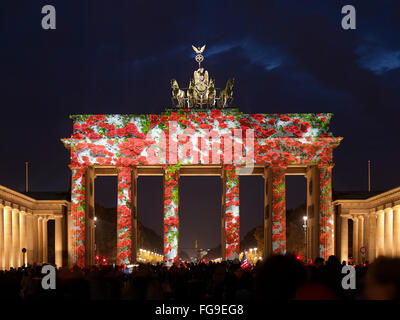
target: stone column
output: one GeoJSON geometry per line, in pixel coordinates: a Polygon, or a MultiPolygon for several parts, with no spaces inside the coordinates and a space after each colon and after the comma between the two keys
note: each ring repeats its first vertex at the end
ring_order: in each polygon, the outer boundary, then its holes
{"type": "Polygon", "coordinates": [[[377,217],[376,236],[376,243],[377,257],[384,255],[384,212],[383,210],[379,210],[377,213],[377,217]]]}
{"type": "Polygon", "coordinates": [[[332,166],[319,166],[320,176],[320,190],[319,213],[319,227],[320,249],[320,256],[327,260],[329,256],[334,255],[334,246],[335,242],[334,235],[334,212],[332,202],[332,166]]]}
{"type": "Polygon", "coordinates": [[[131,196],[131,190],[132,188],[131,183],[132,173],[130,167],[120,167],[118,174],[118,197],[117,220],[117,264],[122,264],[127,265],[131,264],[132,260],[132,214],[131,205],[132,201],[131,196]]]}
{"type": "Polygon", "coordinates": [[[348,259],[348,217],[347,215],[343,215],[342,217],[341,215],[341,256],[340,260],[341,262],[346,261],[347,263],[348,259]]]}
{"type": "Polygon", "coordinates": [[[353,219],[353,260],[354,264],[358,264],[359,262],[359,253],[358,255],[359,250],[359,246],[358,242],[359,238],[358,234],[359,230],[359,225],[358,227],[359,222],[358,217],[354,216],[353,219]]]}
{"type": "Polygon", "coordinates": [[[27,261],[27,253],[22,253],[22,249],[27,247],[27,237],[26,218],[26,212],[24,211],[20,211],[19,213],[20,227],[20,246],[19,251],[21,258],[21,265],[25,266],[27,261]]]}
{"type": "Polygon", "coordinates": [[[134,167],[131,170],[132,177],[131,178],[131,193],[132,197],[131,201],[132,221],[132,232],[131,230],[132,238],[132,257],[131,259],[132,263],[137,263],[137,256],[139,248],[138,237],[138,221],[137,198],[138,185],[137,181],[138,177],[137,169],[138,168],[134,167]]]}
{"type": "Polygon", "coordinates": [[[368,258],[369,252],[369,239],[370,227],[369,216],[367,212],[365,216],[364,215],[363,240],[363,245],[366,249],[366,261],[369,261],[369,256],[368,258]]]}
{"type": "Polygon", "coordinates": [[[85,201],[85,255],[85,266],[90,266],[94,264],[95,260],[95,223],[94,219],[95,215],[95,184],[94,180],[95,178],[95,174],[94,167],[88,167],[85,173],[85,190],[86,194],[85,201]]]}
{"type": "Polygon", "coordinates": [[[37,256],[37,260],[38,264],[42,264],[43,262],[43,219],[42,217],[38,217],[38,221],[37,225],[38,225],[37,231],[38,239],[37,252],[38,252],[37,256]]]}
{"type": "Polygon", "coordinates": [[[0,203],[0,270],[4,270],[5,268],[4,246],[4,208],[3,204],[0,203]]]}
{"type": "Polygon", "coordinates": [[[164,216],[164,260],[166,265],[170,266],[179,262],[178,250],[179,238],[179,165],[172,166],[168,165],[164,167],[163,184],[164,210],[163,218],[164,216]]]}
{"type": "Polygon", "coordinates": [[[39,236],[38,232],[39,230],[39,225],[38,216],[32,214],[32,219],[33,239],[33,252],[32,257],[33,263],[34,263],[38,264],[40,260],[39,259],[39,236]]]}
{"type": "Polygon", "coordinates": [[[12,209],[10,206],[6,205],[3,210],[4,216],[4,265],[4,269],[8,270],[11,266],[12,256],[12,244],[13,246],[12,239],[12,209]]]}
{"type": "Polygon", "coordinates": [[[313,261],[320,256],[320,238],[319,234],[320,226],[319,215],[320,203],[320,174],[319,170],[317,166],[312,166],[307,169],[306,175],[307,179],[307,218],[308,216],[307,225],[307,236],[308,252],[308,256],[313,261]]]}
{"type": "MultiPolygon", "coordinates": [[[[358,229],[359,227],[358,236],[358,248],[364,247],[364,216],[360,215],[359,217],[358,215],[358,229]]],[[[361,256],[359,251],[359,253],[360,261],[361,263],[361,256]]]]}
{"type": "Polygon", "coordinates": [[[391,208],[387,208],[384,210],[385,214],[384,237],[384,250],[385,256],[392,257],[393,255],[393,209],[391,208]]]}
{"type": "Polygon", "coordinates": [[[27,264],[33,264],[34,260],[34,252],[35,248],[34,244],[35,242],[34,233],[34,229],[33,216],[31,213],[27,213],[26,218],[26,230],[27,234],[26,239],[26,250],[27,248],[26,256],[26,260],[27,264]]]}
{"type": "Polygon", "coordinates": [[[61,216],[56,216],[55,219],[55,263],[58,268],[63,266],[63,260],[62,262],[63,254],[63,234],[62,229],[63,231],[62,225],[62,221],[63,217],[61,216]]]}
{"type": "Polygon", "coordinates": [[[370,263],[371,262],[376,258],[376,240],[377,220],[376,213],[370,213],[369,218],[369,232],[368,236],[369,238],[367,252],[367,257],[370,263]]]}
{"type": "Polygon", "coordinates": [[[273,176],[271,168],[265,167],[264,170],[264,241],[263,258],[264,260],[269,257],[272,253],[272,225],[271,221],[272,209],[272,186],[273,176]]]}
{"type": "Polygon", "coordinates": [[[393,243],[394,253],[393,251],[394,256],[399,257],[400,257],[400,205],[393,207],[393,243]]]}
{"type": "Polygon", "coordinates": [[[239,258],[240,248],[240,236],[239,232],[240,228],[239,195],[239,177],[236,171],[237,167],[230,165],[225,165],[224,169],[226,177],[225,182],[225,189],[224,187],[225,195],[225,202],[224,207],[225,211],[224,216],[225,214],[225,231],[224,229],[226,242],[225,249],[225,257],[221,257],[230,260],[234,260],[235,258],[239,258]]]}
{"type": "Polygon", "coordinates": [[[72,174],[71,197],[71,247],[72,251],[71,258],[71,265],[75,264],[81,267],[85,266],[85,239],[86,199],[86,188],[85,177],[86,167],[75,167],[71,169],[72,174]]]}
{"type": "Polygon", "coordinates": [[[19,224],[19,210],[17,209],[13,209],[12,212],[12,250],[13,252],[12,257],[13,257],[12,261],[12,265],[15,269],[21,266],[20,255],[20,245],[19,224]]]}
{"type": "Polygon", "coordinates": [[[48,263],[48,224],[48,218],[46,217],[47,218],[43,218],[42,223],[43,230],[42,234],[43,238],[43,259],[43,263],[48,263]]]}
{"type": "Polygon", "coordinates": [[[286,203],[285,180],[286,167],[271,166],[272,185],[271,216],[272,238],[272,254],[286,254],[286,203]]]}
{"type": "Polygon", "coordinates": [[[226,201],[226,173],[224,167],[222,167],[221,172],[221,182],[222,186],[221,207],[221,258],[225,260],[226,254],[226,241],[225,226],[226,220],[225,222],[226,205],[225,207],[226,201]]]}

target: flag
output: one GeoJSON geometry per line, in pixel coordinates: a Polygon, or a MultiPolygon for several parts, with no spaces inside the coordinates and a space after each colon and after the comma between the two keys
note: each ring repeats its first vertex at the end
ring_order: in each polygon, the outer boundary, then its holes
{"type": "Polygon", "coordinates": [[[245,269],[250,266],[249,265],[248,263],[246,251],[244,251],[241,263],[241,268],[243,269],[245,269]]]}

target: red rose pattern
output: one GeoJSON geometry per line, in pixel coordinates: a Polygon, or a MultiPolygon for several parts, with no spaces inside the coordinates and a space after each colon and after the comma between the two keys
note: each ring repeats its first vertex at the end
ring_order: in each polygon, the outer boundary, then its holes
{"type": "MultiPolygon", "coordinates": [[[[324,257],[332,253],[333,243],[333,232],[331,194],[331,169],[326,169],[332,165],[332,151],[340,142],[342,138],[333,137],[329,130],[329,121],[332,114],[242,114],[237,109],[229,110],[202,110],[181,109],[174,111],[168,110],[161,115],[88,115],[74,116],[73,132],[70,138],[62,140],[71,151],[71,167],[73,172],[72,205],[71,213],[73,224],[72,238],[76,263],[84,265],[85,248],[84,247],[85,221],[84,168],[93,165],[103,165],[120,167],[118,206],[118,263],[128,264],[131,258],[131,238],[130,177],[128,167],[137,165],[158,164],[166,165],[164,200],[164,224],[165,234],[164,252],[167,263],[172,264],[178,261],[177,241],[178,235],[178,200],[177,169],[171,159],[186,159],[184,164],[211,163],[213,152],[217,152],[217,162],[228,166],[228,177],[227,200],[231,209],[226,211],[227,258],[239,250],[239,198],[237,192],[239,188],[238,179],[229,161],[232,157],[236,167],[238,163],[236,154],[223,156],[224,140],[219,137],[231,133],[233,137],[238,129],[254,131],[254,151],[246,145],[247,153],[251,155],[255,164],[262,165],[273,165],[275,172],[273,222],[275,244],[274,252],[283,253],[286,247],[285,230],[285,219],[284,174],[280,171],[289,165],[300,164],[321,166],[320,230],[321,231],[320,250],[324,257]],[[196,133],[197,139],[179,141],[170,135],[170,121],[174,121],[174,126],[181,130],[189,129],[196,133]],[[214,141],[208,145],[212,149],[199,155],[198,151],[191,150],[196,141],[204,141],[211,131],[214,141]],[[176,145],[178,156],[170,156],[166,148],[170,140],[176,145]]],[[[233,149],[240,152],[245,150],[245,145],[234,142],[233,149]]]]}

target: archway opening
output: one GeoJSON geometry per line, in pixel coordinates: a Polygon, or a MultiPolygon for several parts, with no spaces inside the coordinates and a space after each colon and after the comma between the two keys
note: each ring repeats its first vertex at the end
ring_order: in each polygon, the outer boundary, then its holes
{"type": "MultiPolygon", "coordinates": [[[[261,176],[240,176],[240,237],[241,241],[240,246],[240,251],[257,248],[254,254],[260,255],[263,248],[264,228],[264,178],[261,176]]],[[[248,254],[253,255],[253,250],[248,254]]],[[[255,257],[252,257],[255,261],[255,257]]]]}
{"type": "Polygon", "coordinates": [[[298,175],[286,175],[286,226],[287,248],[288,253],[299,255],[303,258],[306,256],[306,229],[303,227],[304,223],[304,218],[307,214],[306,206],[307,194],[307,181],[304,176],[298,175]]]}
{"type": "Polygon", "coordinates": [[[137,193],[138,225],[138,249],[150,250],[159,254],[163,254],[163,180],[162,176],[139,176],[137,183],[138,188],[137,193]]]}
{"type": "Polygon", "coordinates": [[[180,179],[180,223],[179,236],[180,258],[183,260],[199,259],[204,258],[208,260],[216,259],[221,257],[221,217],[222,191],[221,178],[217,177],[201,176],[189,177],[182,176],[180,179]],[[196,239],[197,241],[197,251],[196,248],[196,239]]]}
{"type": "Polygon", "coordinates": [[[105,260],[109,263],[116,263],[117,237],[117,176],[98,176],[95,180],[95,215],[96,219],[95,224],[95,256],[105,260]]]}

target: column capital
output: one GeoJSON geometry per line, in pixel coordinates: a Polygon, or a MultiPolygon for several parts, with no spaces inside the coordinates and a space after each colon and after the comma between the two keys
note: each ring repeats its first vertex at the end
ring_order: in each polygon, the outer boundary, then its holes
{"type": "Polygon", "coordinates": [[[349,214],[341,214],[340,216],[341,218],[350,219],[351,217],[351,215],[349,214]]]}
{"type": "Polygon", "coordinates": [[[333,168],[335,164],[333,163],[320,163],[319,161],[316,165],[319,169],[324,168],[328,169],[332,169],[333,168]]]}
{"type": "Polygon", "coordinates": [[[387,207],[389,208],[385,208],[384,211],[386,213],[388,213],[393,212],[393,208],[391,207],[387,207]]]}
{"type": "Polygon", "coordinates": [[[383,215],[384,214],[384,210],[377,210],[376,213],[378,215],[383,215]]]}
{"type": "Polygon", "coordinates": [[[354,221],[358,221],[358,216],[356,215],[351,215],[351,219],[354,221]]]}
{"type": "Polygon", "coordinates": [[[400,211],[400,205],[395,205],[393,208],[394,211],[400,211]]]}

